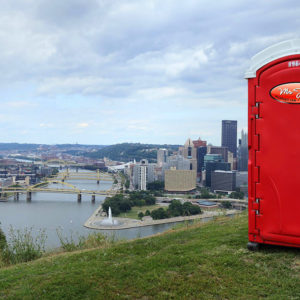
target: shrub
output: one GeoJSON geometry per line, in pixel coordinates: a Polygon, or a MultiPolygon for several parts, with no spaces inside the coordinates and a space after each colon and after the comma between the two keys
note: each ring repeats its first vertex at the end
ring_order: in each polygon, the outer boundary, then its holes
{"type": "Polygon", "coordinates": [[[63,236],[62,231],[61,229],[57,229],[57,234],[60,241],[61,247],[64,251],[71,252],[73,251],[82,249],[99,247],[105,245],[109,243],[106,236],[100,233],[94,233],[90,234],[86,237],[78,234],[74,237],[73,233],[71,231],[70,237],[63,236]]]}
{"type": "Polygon", "coordinates": [[[74,239],[72,231],[69,237],[65,236],[63,236],[61,228],[56,230],[57,234],[57,235],[60,241],[61,248],[65,251],[69,252],[74,251],[83,247],[84,241],[82,236],[78,236],[77,239],[74,239]]]}
{"type": "Polygon", "coordinates": [[[30,261],[38,258],[42,256],[45,251],[45,245],[46,237],[45,230],[40,230],[35,238],[32,236],[32,232],[33,228],[26,228],[23,230],[19,229],[15,230],[11,227],[10,227],[8,236],[8,240],[4,247],[2,251],[2,256],[3,260],[7,263],[13,264],[17,263],[30,261]]]}
{"type": "Polygon", "coordinates": [[[109,244],[109,242],[106,236],[100,233],[93,233],[84,238],[84,248],[91,248],[100,247],[109,244]]]}
{"type": "Polygon", "coordinates": [[[6,237],[2,229],[0,227],[0,251],[2,252],[3,250],[7,245],[6,237]]]}
{"type": "Polygon", "coordinates": [[[143,212],[139,212],[138,216],[140,220],[141,219],[144,217],[144,216],[143,212]]]}

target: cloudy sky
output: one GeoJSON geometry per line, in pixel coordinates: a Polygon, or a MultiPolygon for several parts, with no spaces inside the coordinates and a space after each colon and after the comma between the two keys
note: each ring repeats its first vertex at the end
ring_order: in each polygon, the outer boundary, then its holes
{"type": "Polygon", "coordinates": [[[281,41],[300,37],[300,7],[298,1],[286,1],[197,0],[1,0],[0,23],[0,142],[66,143],[105,144],[127,142],[183,144],[188,137],[195,138],[200,137],[216,145],[220,145],[221,119],[238,120],[238,130],[247,129],[247,83],[243,76],[252,56],[266,47],[281,41]]]}

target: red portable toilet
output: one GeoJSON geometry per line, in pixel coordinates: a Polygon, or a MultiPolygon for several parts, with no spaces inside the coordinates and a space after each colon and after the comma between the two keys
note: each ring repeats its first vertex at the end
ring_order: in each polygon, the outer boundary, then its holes
{"type": "Polygon", "coordinates": [[[261,244],[271,244],[296,247],[300,247],[300,39],[282,42],[265,49],[252,58],[250,67],[245,76],[248,80],[248,144],[249,148],[248,175],[249,238],[248,249],[255,250],[261,244]]]}

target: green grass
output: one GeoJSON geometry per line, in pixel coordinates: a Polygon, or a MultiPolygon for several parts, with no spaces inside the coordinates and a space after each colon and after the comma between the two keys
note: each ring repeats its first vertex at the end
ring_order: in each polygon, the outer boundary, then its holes
{"type": "Polygon", "coordinates": [[[124,218],[139,219],[138,217],[138,213],[142,212],[145,213],[147,209],[148,210],[151,212],[153,210],[161,207],[167,210],[168,206],[154,205],[150,205],[148,206],[140,206],[142,207],[134,206],[131,209],[131,210],[125,213],[121,213],[118,217],[124,218]]]}
{"type": "Polygon", "coordinates": [[[296,249],[279,247],[265,247],[258,252],[250,252],[246,250],[247,236],[247,220],[246,215],[230,218],[220,218],[214,221],[204,224],[199,223],[193,226],[186,226],[158,236],[126,242],[91,250],[46,257],[33,262],[21,264],[5,269],[0,269],[0,299],[261,299],[265,298],[274,299],[300,299],[300,251],[296,249]]]}

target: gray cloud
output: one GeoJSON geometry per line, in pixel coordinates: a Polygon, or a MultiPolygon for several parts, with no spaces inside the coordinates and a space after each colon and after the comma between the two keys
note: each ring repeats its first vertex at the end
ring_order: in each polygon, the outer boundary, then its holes
{"type": "MultiPolygon", "coordinates": [[[[297,1],[262,1],[255,3],[251,1],[213,1],[185,0],[148,1],[132,0],[55,0],[51,1],[19,0],[14,1],[2,0],[0,16],[0,86],[7,90],[13,101],[18,95],[15,85],[26,87],[27,92],[18,91],[30,98],[30,102],[44,103],[51,112],[51,101],[55,101],[57,108],[65,109],[69,105],[73,105],[74,114],[82,112],[82,105],[92,105],[103,104],[98,113],[103,109],[122,110],[129,114],[137,108],[155,113],[148,118],[160,124],[161,132],[171,131],[160,119],[166,117],[162,109],[167,110],[175,117],[182,106],[190,106],[200,114],[205,113],[207,132],[217,132],[217,120],[224,118],[234,118],[239,120],[240,127],[246,127],[246,116],[237,112],[245,108],[246,98],[246,83],[243,77],[251,56],[270,45],[283,40],[299,37],[299,7],[297,1]],[[231,109],[226,108],[230,103],[231,109]],[[214,107],[212,111],[206,109],[214,107]]],[[[130,122],[131,139],[139,123],[132,122],[133,115],[118,119],[121,128],[130,122]]],[[[83,119],[73,123],[71,116],[67,121],[71,124],[90,124],[86,115],[83,119]]],[[[190,110],[186,107],[181,112],[182,116],[181,120],[189,119],[190,110]]],[[[37,124],[56,124],[51,120],[37,120],[37,124]]],[[[188,131],[188,126],[199,126],[194,122],[186,124],[183,130],[188,131]]],[[[98,132],[107,132],[101,127],[98,132]]]]}

